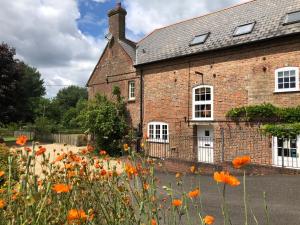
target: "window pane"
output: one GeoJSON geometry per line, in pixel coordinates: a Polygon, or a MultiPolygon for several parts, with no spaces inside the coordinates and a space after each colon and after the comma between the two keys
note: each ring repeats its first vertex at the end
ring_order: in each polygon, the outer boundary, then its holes
{"type": "Polygon", "coordinates": [[[290,72],[290,76],[295,76],[296,75],[296,71],[295,70],[291,70],[290,72]]]}
{"type": "Polygon", "coordinates": [[[162,136],[164,137],[161,137],[165,140],[169,139],[167,138],[168,136],[168,132],[167,125],[163,125],[162,128],[162,136]]]}
{"type": "Polygon", "coordinates": [[[295,82],[296,81],[296,77],[294,76],[292,77],[290,77],[290,82],[295,82]]]}
{"type": "Polygon", "coordinates": [[[289,76],[289,71],[284,71],[284,76],[286,76],[284,77],[289,76]]]}
{"type": "Polygon", "coordinates": [[[255,23],[250,23],[252,24],[248,24],[240,26],[236,28],[234,34],[235,36],[240,35],[251,33],[254,27],[255,23]]]}
{"type": "Polygon", "coordinates": [[[282,156],[282,148],[278,148],[278,156],[282,156]]]}
{"type": "Polygon", "coordinates": [[[283,89],[283,84],[279,84],[278,87],[279,89],[283,89]]]}
{"type": "Polygon", "coordinates": [[[289,88],[289,83],[284,83],[284,88],[289,88]]]}
{"type": "Polygon", "coordinates": [[[152,139],[154,138],[154,125],[149,125],[149,138],[152,139]]]}
{"type": "Polygon", "coordinates": [[[296,87],[296,83],[290,83],[290,88],[295,88],[296,87]]]}
{"type": "Polygon", "coordinates": [[[282,78],[283,76],[283,72],[279,72],[278,74],[278,78],[282,78]]]}
{"type": "Polygon", "coordinates": [[[291,157],[296,158],[297,156],[297,149],[291,149],[291,157]]]}
{"type": "Polygon", "coordinates": [[[156,128],[155,135],[156,133],[155,137],[156,139],[160,139],[160,125],[156,125],[156,128]]]}

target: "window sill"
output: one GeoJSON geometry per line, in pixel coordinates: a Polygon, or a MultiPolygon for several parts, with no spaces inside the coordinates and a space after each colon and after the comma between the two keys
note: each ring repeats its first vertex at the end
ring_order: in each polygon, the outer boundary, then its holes
{"type": "Polygon", "coordinates": [[[272,93],[277,94],[293,93],[300,93],[300,90],[279,90],[281,91],[277,90],[272,93]]]}
{"type": "Polygon", "coordinates": [[[154,139],[147,139],[146,141],[149,143],[153,143],[164,144],[169,144],[169,140],[154,139]]]}
{"type": "Polygon", "coordinates": [[[126,102],[131,103],[135,103],[136,99],[128,99],[128,101],[126,102]]]}

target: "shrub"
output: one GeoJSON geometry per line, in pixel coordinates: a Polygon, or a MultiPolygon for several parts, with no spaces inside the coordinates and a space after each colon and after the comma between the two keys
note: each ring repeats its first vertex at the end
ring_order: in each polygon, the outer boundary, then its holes
{"type": "Polygon", "coordinates": [[[117,101],[111,101],[105,96],[100,95],[96,95],[94,100],[90,101],[87,106],[80,114],[78,120],[82,127],[95,136],[97,147],[107,150],[111,154],[120,154],[120,150],[122,145],[122,138],[128,134],[128,128],[126,120],[126,108],[122,98],[118,94],[117,101]]]}

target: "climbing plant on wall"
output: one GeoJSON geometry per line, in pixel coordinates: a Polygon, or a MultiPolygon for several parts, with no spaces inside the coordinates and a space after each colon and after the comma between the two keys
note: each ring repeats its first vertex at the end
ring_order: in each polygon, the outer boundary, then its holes
{"type": "Polygon", "coordinates": [[[236,122],[240,121],[251,122],[260,122],[264,124],[261,127],[262,132],[270,134],[274,136],[284,136],[286,137],[298,135],[300,134],[300,106],[294,107],[285,108],[277,107],[273,105],[268,103],[268,104],[255,105],[251,106],[247,106],[236,108],[234,108],[227,112],[226,117],[236,122]]]}

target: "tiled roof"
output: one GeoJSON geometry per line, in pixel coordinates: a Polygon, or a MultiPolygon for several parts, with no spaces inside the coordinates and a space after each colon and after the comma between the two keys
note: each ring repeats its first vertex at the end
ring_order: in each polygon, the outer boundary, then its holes
{"type": "Polygon", "coordinates": [[[256,0],[206,15],[171,25],[154,31],[149,35],[140,41],[137,45],[135,65],[139,65],[172,58],[228,47],[267,39],[291,34],[300,33],[300,23],[284,25],[284,21],[287,13],[298,11],[300,10],[300,0],[256,0]],[[234,37],[233,34],[235,27],[252,22],[256,22],[252,33],[234,37]],[[204,34],[210,32],[209,36],[204,44],[190,46],[190,43],[196,35],[204,34]]]}
{"type": "Polygon", "coordinates": [[[132,42],[132,41],[125,39],[127,40],[121,40],[119,39],[118,41],[127,54],[128,54],[134,63],[136,60],[136,50],[135,43],[132,42]]]}

